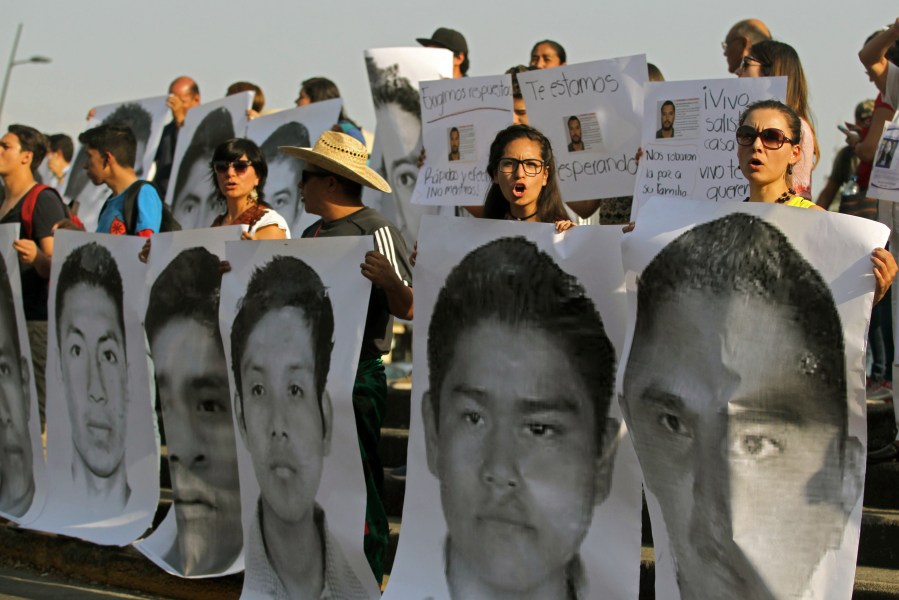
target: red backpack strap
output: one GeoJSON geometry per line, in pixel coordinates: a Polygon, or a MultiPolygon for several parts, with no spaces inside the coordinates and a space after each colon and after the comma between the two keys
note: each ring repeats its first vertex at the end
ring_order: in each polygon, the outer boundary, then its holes
{"type": "Polygon", "coordinates": [[[32,239],[33,229],[33,215],[38,196],[43,191],[50,187],[44,184],[35,184],[26,195],[23,201],[21,209],[21,221],[22,225],[23,239],[32,239]]]}

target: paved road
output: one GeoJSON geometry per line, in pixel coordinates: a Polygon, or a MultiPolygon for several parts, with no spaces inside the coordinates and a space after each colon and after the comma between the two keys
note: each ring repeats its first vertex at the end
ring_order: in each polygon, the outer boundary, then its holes
{"type": "Polygon", "coordinates": [[[0,570],[0,600],[55,600],[59,599],[74,600],[99,600],[128,599],[143,600],[162,597],[144,595],[118,590],[104,586],[85,584],[65,579],[57,575],[38,573],[24,569],[20,569],[3,566],[0,570]]]}

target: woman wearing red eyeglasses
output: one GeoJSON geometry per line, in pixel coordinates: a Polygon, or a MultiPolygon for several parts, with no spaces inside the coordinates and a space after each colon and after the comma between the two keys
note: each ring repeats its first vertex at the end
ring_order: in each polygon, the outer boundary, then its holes
{"type": "MultiPolygon", "coordinates": [[[[750,195],[745,201],[775,203],[804,208],[823,210],[812,202],[798,195],[790,185],[789,175],[795,165],[801,158],[801,120],[792,108],[776,100],[763,100],[750,105],[740,118],[736,133],[738,161],[742,173],[748,182],[750,195]]],[[[871,259],[876,280],[875,303],[881,299],[891,284],[899,268],[891,254],[883,248],[877,248],[872,252],[871,259]]]]}
{"type": "Polygon", "coordinates": [[[253,141],[243,138],[233,138],[222,143],[215,149],[211,165],[212,169],[212,177],[219,193],[225,201],[226,211],[215,218],[211,226],[238,225],[244,226],[244,239],[290,239],[289,227],[284,218],[264,202],[264,186],[269,171],[263,153],[253,141]]]}

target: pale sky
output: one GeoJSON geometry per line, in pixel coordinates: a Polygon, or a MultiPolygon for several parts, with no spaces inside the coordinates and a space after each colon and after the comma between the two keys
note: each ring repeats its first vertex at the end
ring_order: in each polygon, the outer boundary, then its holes
{"type": "Polygon", "coordinates": [[[74,137],[84,129],[84,117],[92,106],[165,94],[170,81],[183,73],[197,79],[204,101],[219,98],[231,82],[246,79],[263,87],[268,108],[291,107],[303,78],[327,76],[339,86],[349,115],[371,131],[375,125],[363,57],[366,48],[415,45],[415,37],[429,37],[439,25],[459,29],[468,39],[472,76],[498,74],[514,64],[527,62],[533,42],[553,38],[566,48],[569,63],[645,53],[670,81],[729,77],[720,45],[732,23],[751,16],[767,22],[775,38],[797,49],[807,76],[822,159],[814,174],[813,193],[817,196],[830,169],[834,152],[844,141],[835,125],[851,118],[856,102],[876,95],[856,56],[866,36],[899,16],[896,0],[871,0],[849,3],[827,0],[759,1],[751,4],[701,0],[679,3],[655,0],[605,1],[463,0],[441,3],[419,0],[334,1],[286,0],[163,0],[141,3],[131,0],[93,0],[82,2],[57,0],[4,2],[0,33],[0,68],[5,72],[18,22],[25,25],[16,58],[44,55],[52,58],[52,64],[16,66],[12,72],[0,128],[16,122],[31,125],[47,133],[64,132],[74,137]]]}

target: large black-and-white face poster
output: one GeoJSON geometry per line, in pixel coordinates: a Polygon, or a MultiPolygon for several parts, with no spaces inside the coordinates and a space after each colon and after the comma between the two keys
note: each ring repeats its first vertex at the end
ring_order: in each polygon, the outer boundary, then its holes
{"type": "Polygon", "coordinates": [[[626,306],[620,256],[621,229],[613,226],[578,227],[559,235],[551,224],[424,217],[417,260],[413,391],[403,532],[385,598],[484,599],[514,597],[587,598],[635,598],[638,593],[641,517],[639,469],[613,393],[617,359],[624,338],[626,306]]]}
{"type": "Polygon", "coordinates": [[[225,240],[240,240],[241,227],[234,226],[154,235],[148,265],[146,301],[141,313],[153,363],[157,395],[161,409],[172,494],[172,507],[154,533],[134,545],[156,564],[172,574],[188,577],[211,577],[243,570],[241,512],[236,447],[226,361],[218,325],[218,312],[222,271],[219,263],[225,259],[225,240]]]}
{"type": "Polygon", "coordinates": [[[437,213],[437,208],[411,204],[419,170],[418,163],[421,152],[421,114],[419,82],[452,78],[452,52],[439,48],[410,47],[405,48],[382,48],[365,50],[365,58],[377,122],[375,145],[377,149],[372,156],[372,168],[378,169],[381,162],[376,160],[378,154],[382,157],[385,177],[392,188],[392,194],[383,196],[381,205],[371,201],[371,192],[364,197],[366,204],[373,205],[395,224],[411,247],[417,236],[421,215],[437,213]]]}
{"type": "Polygon", "coordinates": [[[866,442],[864,357],[874,284],[869,254],[888,237],[884,225],[840,214],[776,205],[745,204],[715,205],[708,202],[654,198],[642,210],[635,230],[625,236],[622,252],[628,288],[630,319],[628,350],[619,368],[621,403],[643,472],[654,538],[657,598],[848,598],[852,591],[861,514],[866,442]]]}
{"type": "Polygon", "coordinates": [[[324,239],[256,242],[247,240],[226,243],[226,254],[232,270],[223,277],[219,322],[229,368],[238,454],[245,553],[245,571],[242,598],[346,598],[357,600],[378,598],[379,589],[362,551],[366,495],[353,410],[353,385],[359,357],[371,283],[360,274],[359,265],[373,245],[371,236],[324,239]]]}
{"type": "Polygon", "coordinates": [[[23,307],[18,255],[12,243],[19,238],[20,224],[0,224],[0,442],[0,516],[25,525],[39,514],[43,504],[46,487],[40,418],[30,346],[23,307]]]}
{"type": "Polygon", "coordinates": [[[286,220],[294,237],[299,237],[305,229],[318,220],[319,216],[310,214],[305,211],[299,186],[305,161],[288,155],[278,150],[279,146],[311,147],[324,131],[329,130],[337,123],[342,105],[342,99],[335,98],[259,117],[248,123],[246,136],[258,144],[267,162],[268,174],[264,190],[266,202],[286,220]]]}
{"type": "Polygon", "coordinates": [[[159,499],[159,448],[146,349],[139,310],[143,303],[146,267],[137,257],[146,240],[140,237],[97,234],[60,230],[55,233],[49,304],[47,370],[47,453],[48,495],[44,510],[31,527],[77,537],[100,544],[121,545],[131,543],[150,527],[159,499]]]}
{"type": "MultiPolygon", "coordinates": [[[[119,124],[129,127],[134,134],[137,142],[135,158],[135,172],[139,179],[150,179],[152,166],[163,128],[170,119],[170,111],[167,105],[167,96],[162,96],[105,105],[97,107],[93,116],[87,123],[86,130],[101,125],[119,124]]],[[[105,201],[112,193],[106,185],[96,185],[90,181],[85,169],[87,162],[87,149],[83,146],[78,146],[74,159],[71,165],[64,194],[67,200],[77,202],[77,213],[88,232],[96,231],[99,215],[105,201]]]]}
{"type": "Polygon", "coordinates": [[[170,182],[166,192],[165,203],[171,207],[173,215],[183,229],[210,228],[216,216],[224,212],[225,204],[212,175],[211,162],[216,146],[229,139],[244,136],[247,125],[246,112],[252,104],[253,92],[242,92],[194,107],[187,114],[177,139],[170,182]]]}

